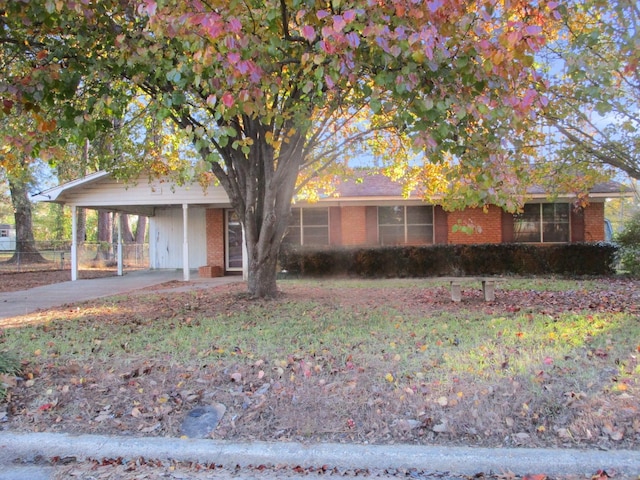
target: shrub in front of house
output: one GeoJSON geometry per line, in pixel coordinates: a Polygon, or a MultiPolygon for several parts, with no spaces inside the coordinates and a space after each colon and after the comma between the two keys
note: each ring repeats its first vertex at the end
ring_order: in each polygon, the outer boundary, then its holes
{"type": "Polygon", "coordinates": [[[504,244],[444,245],[343,248],[330,247],[318,248],[285,246],[280,250],[280,269],[302,276],[356,276],[366,278],[391,278],[447,276],[500,275],[510,274],[529,275],[553,274],[572,275],[608,275],[615,272],[616,246],[606,243],[575,243],[554,245],[504,244]]]}
{"type": "Polygon", "coordinates": [[[620,263],[623,270],[632,275],[640,276],[640,213],[636,213],[630,221],[626,223],[622,231],[616,235],[614,240],[620,246],[619,255],[620,263]]]}

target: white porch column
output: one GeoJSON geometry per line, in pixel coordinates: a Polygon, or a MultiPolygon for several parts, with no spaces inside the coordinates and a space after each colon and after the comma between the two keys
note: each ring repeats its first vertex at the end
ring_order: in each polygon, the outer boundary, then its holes
{"type": "Polygon", "coordinates": [[[183,210],[183,281],[190,281],[189,255],[188,240],[188,204],[182,204],[183,210]]]}
{"type": "Polygon", "coordinates": [[[72,231],[71,256],[71,281],[76,281],[78,278],[78,255],[77,232],[77,208],[75,205],[71,205],[72,231]]]}
{"type": "Polygon", "coordinates": [[[122,229],[122,214],[118,212],[117,217],[117,261],[117,276],[123,276],[123,252],[122,229]]]}

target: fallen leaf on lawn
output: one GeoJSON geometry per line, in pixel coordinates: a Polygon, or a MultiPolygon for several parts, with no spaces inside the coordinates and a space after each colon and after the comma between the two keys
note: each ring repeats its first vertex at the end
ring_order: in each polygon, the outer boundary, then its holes
{"type": "Polygon", "coordinates": [[[548,356],[544,358],[543,363],[546,365],[552,365],[554,362],[552,358],[548,356]]]}
{"type": "Polygon", "coordinates": [[[445,433],[448,429],[448,424],[447,420],[443,420],[438,424],[433,427],[432,430],[437,433],[445,433]]]}
{"type": "Polygon", "coordinates": [[[388,373],[385,375],[385,379],[389,382],[393,382],[394,380],[394,378],[392,374],[391,373],[388,373]]]}
{"type": "Polygon", "coordinates": [[[0,383],[5,385],[7,387],[16,387],[17,383],[17,378],[15,375],[3,374],[1,375],[0,376],[0,383]]]}
{"type": "Polygon", "coordinates": [[[238,383],[240,383],[242,379],[242,374],[238,372],[237,372],[230,374],[231,381],[238,383]]]}
{"type": "Polygon", "coordinates": [[[624,436],[624,428],[619,428],[610,424],[606,424],[602,429],[604,433],[608,435],[612,440],[617,441],[621,440],[624,436]]]}
{"type": "Polygon", "coordinates": [[[136,418],[138,418],[143,415],[142,414],[140,410],[136,407],[134,407],[131,411],[131,415],[136,418]]]}
{"type": "Polygon", "coordinates": [[[161,427],[161,423],[159,422],[155,424],[150,426],[140,428],[139,431],[143,433],[150,433],[160,428],[161,427]]]}
{"type": "Polygon", "coordinates": [[[447,397],[446,396],[442,396],[437,399],[437,403],[441,406],[443,407],[447,406],[449,402],[447,397]]]}
{"type": "Polygon", "coordinates": [[[557,428],[556,431],[557,436],[563,439],[571,439],[572,437],[570,430],[566,428],[557,428]]]}
{"type": "Polygon", "coordinates": [[[528,474],[530,475],[525,475],[523,476],[523,480],[544,480],[548,477],[544,474],[528,474]]]}
{"type": "Polygon", "coordinates": [[[524,432],[520,432],[513,435],[512,436],[517,444],[522,444],[527,442],[530,440],[530,436],[528,433],[524,432]]]}
{"type": "Polygon", "coordinates": [[[101,413],[96,417],[95,416],[94,421],[97,422],[102,422],[109,419],[113,418],[113,414],[107,413],[101,413]]]}

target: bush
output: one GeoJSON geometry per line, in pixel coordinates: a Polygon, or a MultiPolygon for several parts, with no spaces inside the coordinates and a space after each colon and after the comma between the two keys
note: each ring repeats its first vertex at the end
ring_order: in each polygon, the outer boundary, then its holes
{"type": "Polygon", "coordinates": [[[640,275],[640,213],[636,213],[630,221],[626,223],[622,232],[615,236],[615,240],[619,247],[619,258],[623,269],[633,275],[640,275]]]}
{"type": "Polygon", "coordinates": [[[295,274],[310,276],[325,276],[354,275],[367,278],[392,278],[441,276],[525,274],[606,275],[614,273],[616,246],[605,243],[574,243],[553,245],[502,244],[448,245],[343,248],[322,248],[286,247],[282,249],[279,260],[281,268],[295,274]]]}

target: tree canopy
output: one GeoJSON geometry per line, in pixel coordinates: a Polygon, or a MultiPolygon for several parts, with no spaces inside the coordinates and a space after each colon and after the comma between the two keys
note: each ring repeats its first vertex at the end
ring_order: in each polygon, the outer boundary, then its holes
{"type": "Polygon", "coordinates": [[[567,152],[571,152],[578,164],[605,165],[624,172],[633,178],[640,179],[640,138],[638,134],[640,127],[640,77],[638,71],[640,59],[640,9],[635,1],[625,0],[589,0],[568,2],[557,8],[562,20],[558,26],[558,38],[548,44],[542,53],[548,69],[547,79],[549,83],[548,93],[550,100],[549,108],[545,113],[546,122],[559,134],[548,140],[559,142],[561,156],[567,159],[567,152]]]}
{"type": "Polygon", "coordinates": [[[157,120],[170,119],[188,135],[204,163],[225,189],[244,229],[249,261],[249,293],[259,296],[274,295],[277,252],[287,225],[293,193],[329,171],[331,162],[367,147],[387,160],[387,174],[412,175],[428,196],[437,186],[450,185],[452,206],[494,203],[514,208],[528,178],[528,152],[521,147],[536,119],[536,112],[547,104],[533,58],[547,40],[548,26],[560,18],[557,2],[435,0],[420,2],[412,0],[377,1],[253,0],[95,0],[26,2],[2,0],[0,6],[3,56],[27,59],[30,69],[6,75],[0,86],[5,113],[20,107],[38,109],[42,105],[65,105],[55,127],[81,129],[90,135],[109,126],[104,114],[123,118],[132,99],[144,93],[150,111],[157,120]],[[70,100],[80,94],[88,100],[80,110],[70,100]],[[408,163],[418,154],[427,160],[423,167],[408,163]]]}

